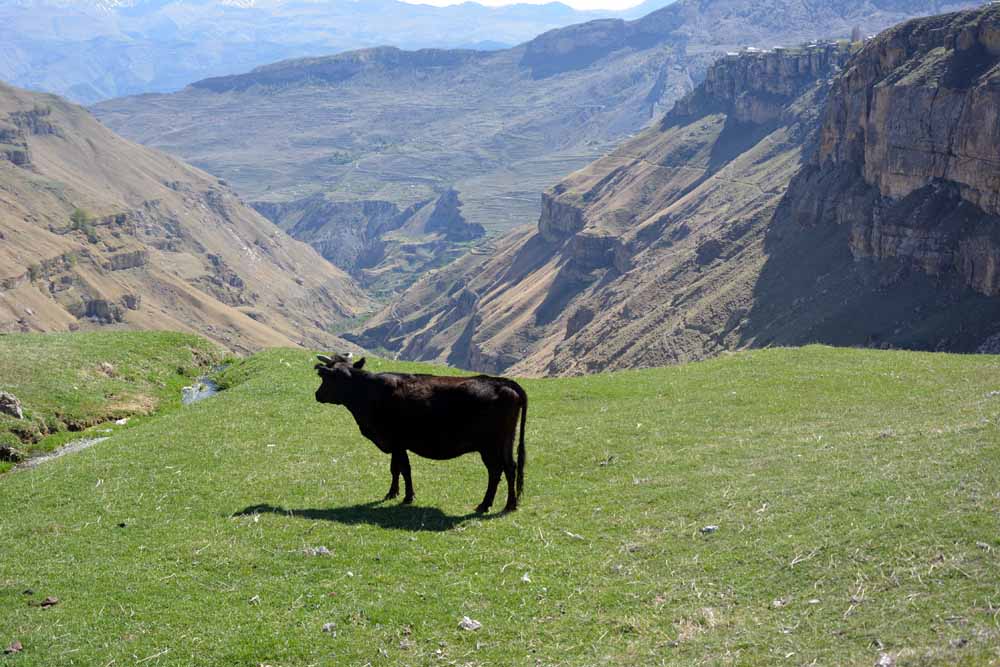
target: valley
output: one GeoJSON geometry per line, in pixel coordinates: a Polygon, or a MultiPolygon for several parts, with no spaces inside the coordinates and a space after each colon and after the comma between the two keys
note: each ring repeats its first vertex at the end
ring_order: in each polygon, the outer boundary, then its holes
{"type": "Polygon", "coordinates": [[[816,342],[971,352],[989,348],[998,329],[997,268],[996,167],[1000,6],[903,23],[862,45],[844,43],[727,55],[710,68],[703,82],[656,125],[545,193],[538,228],[522,228],[496,241],[496,253],[465,256],[446,270],[428,275],[349,338],[364,346],[493,373],[558,375],[690,361],[741,348],[816,342]]]}
{"type": "MultiPolygon", "coordinates": [[[[330,202],[387,201],[402,210],[454,188],[462,202],[462,216],[494,238],[517,226],[536,221],[541,211],[539,195],[568,173],[584,167],[660,117],[699,82],[712,62],[727,51],[848,36],[856,26],[869,35],[904,19],[973,3],[910,0],[906,2],[843,0],[819,4],[796,0],[773,0],[764,9],[757,0],[682,0],[635,20],[604,19],[550,31],[513,48],[491,52],[432,49],[409,51],[384,46],[331,56],[286,60],[237,75],[199,80],[178,93],[120,98],[95,105],[93,111],[103,123],[132,140],[175,154],[229,182],[247,201],[289,205],[321,194],[330,202]]],[[[400,275],[401,288],[411,280],[400,275]]]]}
{"type": "Polygon", "coordinates": [[[190,158],[214,176],[121,140],[57,97],[57,108],[16,89],[3,145],[14,195],[12,224],[27,236],[7,246],[3,329],[26,331],[110,327],[169,328],[201,333],[239,353],[278,343],[360,348],[494,373],[570,375],[698,360],[741,348],[815,343],[963,351],[992,350],[998,314],[995,151],[996,7],[902,23],[869,40],[859,36],[908,15],[940,10],[943,2],[839,2],[824,8],[777,0],[780,18],[742,0],[680,1],[634,21],[600,20],[551,31],[512,49],[494,51],[379,48],[273,63],[247,73],[201,80],[176,93],[111,100],[93,108],[99,120],[135,139],[190,158]],[[806,39],[780,47],[754,48],[779,36],[806,39]],[[815,35],[853,32],[859,40],[816,40],[815,35]],[[102,167],[105,182],[78,166],[89,160],[102,167]],[[41,259],[25,261],[29,246],[41,259]]]}

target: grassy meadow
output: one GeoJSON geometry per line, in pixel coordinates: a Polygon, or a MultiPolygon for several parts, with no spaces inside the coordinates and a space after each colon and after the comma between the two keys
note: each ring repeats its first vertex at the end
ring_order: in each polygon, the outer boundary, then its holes
{"type": "MultiPolygon", "coordinates": [[[[0,645],[21,641],[24,650],[0,659],[0,665],[235,665],[284,667],[314,665],[873,665],[886,653],[899,665],[997,664],[1000,656],[1000,358],[807,347],[742,353],[685,366],[565,379],[523,380],[529,399],[525,495],[518,513],[478,517],[471,512],[485,491],[486,471],[476,456],[440,463],[412,457],[416,503],[378,502],[389,486],[389,459],[361,436],[346,409],[316,404],[312,356],[301,350],[271,350],[234,364],[219,377],[226,391],[197,405],[166,408],[92,448],[0,479],[0,645]],[[463,615],[481,622],[479,631],[458,628],[463,615]],[[60,599],[53,607],[38,606],[48,595],[60,599]]],[[[370,370],[430,369],[424,365],[369,359],[370,370]]],[[[134,333],[115,342],[121,352],[150,344],[134,333]]],[[[177,375],[177,363],[168,353],[165,371],[177,375]]]]}

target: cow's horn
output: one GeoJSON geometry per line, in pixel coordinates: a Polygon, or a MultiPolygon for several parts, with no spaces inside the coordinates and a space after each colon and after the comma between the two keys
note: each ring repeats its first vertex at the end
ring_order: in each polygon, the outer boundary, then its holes
{"type": "Polygon", "coordinates": [[[317,358],[322,362],[327,365],[331,365],[333,363],[333,359],[327,356],[323,355],[317,355],[317,358]]]}
{"type": "Polygon", "coordinates": [[[353,358],[353,356],[354,356],[352,352],[348,351],[344,356],[345,356],[345,358],[349,360],[353,358]]]}

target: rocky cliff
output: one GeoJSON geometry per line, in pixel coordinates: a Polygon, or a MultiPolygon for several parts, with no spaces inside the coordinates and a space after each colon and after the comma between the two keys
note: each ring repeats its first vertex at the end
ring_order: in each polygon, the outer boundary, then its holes
{"type": "Polygon", "coordinates": [[[778,119],[789,100],[802,92],[817,81],[831,77],[842,68],[857,46],[846,41],[818,42],[796,47],[778,47],[769,50],[749,49],[741,53],[730,53],[707,69],[703,83],[691,94],[679,101],[670,112],[668,120],[689,116],[713,108],[726,111],[735,122],[764,124],[778,119]]]}
{"type": "Polygon", "coordinates": [[[240,352],[268,345],[341,345],[330,332],[335,325],[365,312],[370,303],[349,277],[325,262],[310,247],[292,239],[242,203],[228,187],[208,175],[167,156],[123,140],[99,124],[86,111],[54,96],[31,93],[0,84],[0,157],[0,218],[0,332],[73,330],[112,326],[197,332],[240,352]]]}
{"type": "Polygon", "coordinates": [[[356,334],[355,340],[397,351],[402,357],[441,360],[476,370],[533,374],[567,374],[686,361],[745,347],[821,343],[974,351],[997,334],[1000,306],[996,293],[996,241],[1000,227],[992,210],[997,172],[990,164],[1000,152],[995,109],[997,58],[994,46],[1000,6],[912,21],[863,44],[820,44],[728,55],[709,68],[704,82],[656,125],[545,193],[538,229],[521,229],[498,241],[491,253],[467,256],[444,271],[428,276],[356,334]]]}
{"type": "Polygon", "coordinates": [[[819,147],[808,168],[797,178],[787,205],[802,224],[842,224],[850,227],[850,249],[856,258],[893,259],[942,279],[957,278],[963,285],[989,297],[1000,294],[1000,54],[1000,5],[979,11],[946,15],[898,26],[869,43],[835,85],[822,125],[819,147]]]}

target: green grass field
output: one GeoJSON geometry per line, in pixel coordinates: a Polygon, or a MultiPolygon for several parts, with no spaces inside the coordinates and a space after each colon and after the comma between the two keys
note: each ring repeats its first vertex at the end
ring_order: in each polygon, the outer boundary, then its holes
{"type": "MultiPolygon", "coordinates": [[[[224,373],[225,392],[200,404],[167,410],[91,449],[0,479],[0,644],[20,640],[25,648],[0,665],[616,665],[705,664],[872,665],[886,652],[901,666],[1000,663],[1000,358],[811,348],[744,353],[686,366],[579,378],[523,381],[530,397],[525,495],[518,513],[473,516],[487,479],[477,456],[439,463],[413,458],[416,505],[377,502],[389,485],[388,459],[362,438],[346,410],[313,402],[318,381],[305,351],[272,350],[238,363],[224,373]],[[477,632],[457,627],[463,615],[483,623],[477,632]],[[36,606],[47,595],[60,598],[53,608],[36,606]],[[322,545],[331,555],[309,555],[322,545]]],[[[418,365],[370,360],[371,369],[414,369],[418,365]]]]}

